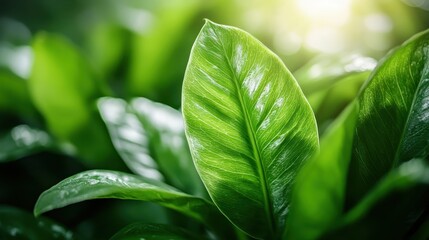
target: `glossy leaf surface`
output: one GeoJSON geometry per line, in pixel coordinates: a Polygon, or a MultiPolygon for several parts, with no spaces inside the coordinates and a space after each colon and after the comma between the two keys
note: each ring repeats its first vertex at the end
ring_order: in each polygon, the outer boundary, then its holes
{"type": "Polygon", "coordinates": [[[135,173],[148,178],[158,180],[163,180],[164,178],[158,170],[158,165],[152,157],[150,153],[150,140],[146,131],[135,114],[128,108],[128,104],[123,100],[119,99],[105,97],[98,100],[98,107],[101,115],[109,131],[113,145],[128,167],[135,173]]]}
{"type": "Polygon", "coordinates": [[[42,193],[37,202],[34,209],[34,214],[39,215],[43,213],[54,209],[63,207],[71,204],[93,199],[108,198],[148,201],[157,203],[165,207],[175,210],[195,219],[205,224],[221,234],[227,234],[231,230],[226,227],[225,219],[214,205],[204,199],[183,193],[161,182],[129,174],[114,171],[102,170],[91,170],[77,174],[66,179],[42,193]]]}
{"type": "Polygon", "coordinates": [[[67,39],[57,35],[45,33],[41,33],[36,36],[33,44],[34,52],[34,62],[32,72],[29,81],[29,88],[34,103],[45,119],[49,129],[52,134],[61,141],[71,143],[75,146],[77,153],[85,159],[92,166],[112,167],[110,166],[116,162],[112,161],[107,163],[104,161],[114,159],[116,153],[112,151],[112,147],[106,130],[103,125],[95,107],[95,99],[100,93],[99,86],[93,77],[84,57],[80,53],[67,39]]]}
{"type": "Polygon", "coordinates": [[[67,230],[63,227],[47,219],[43,218],[36,218],[31,214],[16,208],[5,206],[0,206],[0,239],[56,239],[69,240],[76,239],[74,235],[71,231],[67,230]]]}
{"type": "Polygon", "coordinates": [[[150,240],[168,240],[172,239],[179,240],[197,240],[204,239],[200,236],[196,236],[189,232],[183,229],[176,227],[168,225],[154,224],[136,223],[128,226],[122,229],[109,240],[139,240],[143,239],[150,240]]]}
{"type": "Polygon", "coordinates": [[[1,148],[0,155],[0,162],[15,160],[25,156],[27,156],[42,150],[50,149],[54,149],[54,144],[52,138],[45,132],[37,129],[33,129],[26,125],[20,125],[11,129],[11,131],[7,133],[0,137],[0,144],[1,148]]]}
{"type": "Polygon", "coordinates": [[[370,77],[358,99],[360,108],[357,126],[357,137],[355,138],[348,182],[348,207],[353,206],[367,193],[382,176],[403,162],[413,158],[427,158],[429,150],[429,30],[417,35],[389,54],[382,60],[370,77]]]}
{"type": "Polygon", "coordinates": [[[314,117],[310,107],[293,77],[283,64],[280,59],[249,34],[236,28],[217,24],[207,21],[194,44],[186,72],[183,89],[183,111],[187,136],[195,165],[214,202],[235,225],[252,236],[259,238],[273,239],[281,236],[289,205],[291,188],[297,171],[304,161],[318,149],[318,136],[314,117]]]}
{"type": "Polygon", "coordinates": [[[323,233],[339,220],[342,214],[345,197],[345,191],[347,176],[347,172],[351,156],[351,152],[358,109],[356,104],[351,104],[331,126],[321,139],[320,152],[309,160],[299,173],[295,184],[292,200],[291,210],[288,221],[285,239],[307,240],[316,239],[323,233]]]}
{"type": "Polygon", "coordinates": [[[186,140],[182,114],[177,110],[163,104],[157,103],[145,98],[137,98],[132,100],[131,105],[137,115],[142,122],[144,127],[147,129],[151,140],[150,142],[151,148],[155,157],[167,179],[171,184],[178,188],[190,193],[202,196],[206,193],[203,185],[197,173],[193,163],[188,144],[186,140]]]}

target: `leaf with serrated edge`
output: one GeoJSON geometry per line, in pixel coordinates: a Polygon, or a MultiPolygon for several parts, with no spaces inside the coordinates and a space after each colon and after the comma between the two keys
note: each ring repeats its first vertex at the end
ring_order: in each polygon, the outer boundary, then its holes
{"type": "Polygon", "coordinates": [[[318,149],[317,129],[312,111],[295,80],[279,58],[249,34],[236,28],[217,24],[207,21],[194,44],[186,72],[183,87],[183,110],[186,132],[195,165],[214,202],[233,224],[253,237],[271,239],[278,237],[282,234],[290,200],[290,191],[297,171],[304,161],[318,149]]]}

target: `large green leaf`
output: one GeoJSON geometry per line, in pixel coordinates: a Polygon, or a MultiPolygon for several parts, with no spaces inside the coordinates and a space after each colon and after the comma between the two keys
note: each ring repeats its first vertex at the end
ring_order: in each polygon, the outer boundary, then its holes
{"type": "Polygon", "coordinates": [[[173,226],[157,224],[134,223],[122,229],[109,240],[139,240],[143,239],[150,240],[168,240],[172,239],[179,240],[199,240],[204,239],[200,236],[197,236],[183,229],[173,226]]]}
{"type": "Polygon", "coordinates": [[[429,196],[429,165],[422,159],[413,159],[402,164],[397,168],[392,171],[383,179],[353,208],[349,211],[339,223],[332,226],[333,230],[322,239],[326,239],[384,239],[409,239],[410,235],[418,228],[420,223],[418,219],[424,217],[424,211],[428,208],[429,196]]]}
{"type": "Polygon", "coordinates": [[[150,140],[146,131],[135,114],[128,108],[128,104],[124,100],[120,99],[104,97],[98,100],[98,107],[101,115],[109,131],[113,145],[128,167],[135,173],[148,178],[158,180],[163,180],[164,178],[162,174],[158,171],[158,165],[152,157],[149,149],[150,140]]]}
{"type": "Polygon", "coordinates": [[[144,98],[137,98],[132,100],[131,105],[134,110],[141,120],[144,126],[148,131],[150,138],[150,144],[155,157],[167,179],[174,186],[187,192],[201,196],[206,195],[205,189],[195,169],[186,139],[182,114],[178,111],[166,105],[154,102],[144,98]]]}
{"type": "Polygon", "coordinates": [[[6,206],[0,206],[0,239],[20,239],[25,240],[52,239],[61,239],[66,240],[77,239],[71,231],[67,230],[63,227],[47,219],[43,218],[36,218],[29,213],[12,207],[6,206]]]}
{"type": "Polygon", "coordinates": [[[87,200],[105,198],[111,198],[135,200],[148,201],[157,203],[165,207],[175,210],[195,219],[205,224],[221,235],[227,236],[231,230],[228,226],[224,217],[213,204],[204,199],[180,192],[174,188],[161,182],[129,174],[114,171],[102,170],[91,170],[85,172],[79,173],[64,180],[41,194],[34,208],[34,214],[38,215],[51,210],[87,200]]]}
{"type": "Polygon", "coordinates": [[[45,119],[52,134],[61,141],[70,142],[76,147],[77,153],[94,166],[110,167],[116,161],[105,162],[115,158],[115,153],[111,144],[106,130],[101,121],[95,107],[95,98],[100,95],[99,84],[95,81],[85,60],[78,50],[69,42],[61,36],[45,33],[41,33],[36,36],[33,44],[35,59],[29,83],[30,92],[34,103],[45,119]]]}
{"type": "Polygon", "coordinates": [[[11,129],[11,131],[7,133],[0,137],[0,144],[1,148],[0,155],[0,162],[15,160],[20,158],[37,152],[43,150],[49,149],[53,149],[55,145],[52,139],[46,132],[36,129],[31,128],[26,125],[20,125],[11,129]]]}
{"type": "Polygon", "coordinates": [[[297,171],[305,160],[318,150],[318,137],[314,116],[309,105],[296,82],[279,58],[249,34],[236,28],[216,24],[207,20],[193,47],[185,76],[183,90],[183,110],[187,136],[195,165],[213,200],[223,213],[238,227],[252,236],[259,238],[274,239],[282,234],[291,196],[290,192],[297,171]]]}
{"type": "Polygon", "coordinates": [[[417,35],[389,54],[382,60],[370,77],[358,99],[360,107],[351,163],[348,181],[347,201],[348,208],[356,204],[374,185],[381,177],[404,161],[414,158],[427,158],[429,151],[429,50],[429,30],[417,35]]]}
{"type": "Polygon", "coordinates": [[[347,172],[351,155],[351,150],[352,146],[357,115],[357,105],[353,102],[331,126],[321,140],[319,154],[313,156],[298,174],[293,194],[290,215],[289,215],[285,239],[309,240],[316,239],[342,216],[343,208],[345,197],[345,191],[347,176],[347,172]]]}

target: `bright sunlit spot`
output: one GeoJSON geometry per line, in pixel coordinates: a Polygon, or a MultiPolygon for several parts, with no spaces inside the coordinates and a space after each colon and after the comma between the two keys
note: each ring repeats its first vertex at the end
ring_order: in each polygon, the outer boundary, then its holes
{"type": "Polygon", "coordinates": [[[348,23],[351,13],[351,0],[295,0],[295,4],[298,11],[298,15],[306,24],[306,31],[302,33],[305,46],[309,49],[320,52],[329,53],[336,53],[344,50],[345,38],[340,30],[341,27],[348,23]]]}
{"type": "Polygon", "coordinates": [[[327,22],[340,25],[345,23],[348,19],[350,10],[350,0],[295,0],[299,10],[307,17],[314,21],[318,21],[327,22]]]}

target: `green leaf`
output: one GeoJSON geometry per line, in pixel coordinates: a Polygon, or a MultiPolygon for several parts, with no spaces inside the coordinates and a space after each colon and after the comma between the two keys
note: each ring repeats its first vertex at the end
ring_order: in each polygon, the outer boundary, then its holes
{"type": "Polygon", "coordinates": [[[158,180],[163,180],[164,178],[162,174],[158,171],[158,165],[152,157],[149,149],[150,140],[147,133],[135,115],[128,107],[128,105],[124,100],[120,99],[104,97],[98,100],[98,107],[101,115],[109,131],[113,145],[128,167],[135,173],[148,178],[158,180]]]}
{"type": "Polygon", "coordinates": [[[296,71],[294,74],[309,102],[315,114],[319,128],[319,133],[323,133],[330,124],[344,109],[347,105],[355,99],[362,85],[369,75],[371,70],[375,67],[377,62],[372,58],[356,54],[351,55],[343,55],[333,56],[321,55],[311,60],[305,65],[296,71]]]}
{"type": "Polygon", "coordinates": [[[163,206],[180,212],[205,224],[218,233],[228,236],[230,229],[227,227],[226,220],[214,205],[204,199],[183,193],[161,182],[129,174],[114,171],[102,170],[91,170],[77,174],[66,179],[42,193],[37,202],[34,209],[34,213],[36,216],[48,211],[75,203],[93,199],[108,198],[148,201],[157,203],[163,206]]]}
{"type": "Polygon", "coordinates": [[[347,213],[339,224],[328,234],[322,239],[408,239],[414,224],[416,224],[418,219],[428,207],[429,197],[429,165],[422,159],[414,159],[404,163],[391,172],[374,187],[359,203],[347,213]]]}
{"type": "Polygon", "coordinates": [[[361,73],[368,73],[373,70],[377,63],[375,59],[357,54],[350,55],[328,56],[325,55],[319,56],[311,60],[305,65],[293,73],[306,96],[309,96],[317,92],[325,90],[331,87],[338,82],[341,81],[349,76],[361,73]]]}
{"type": "Polygon", "coordinates": [[[187,55],[179,54],[184,45],[191,45],[185,42],[186,38],[189,34],[189,27],[192,21],[198,12],[199,1],[191,0],[158,0],[152,4],[148,18],[146,29],[136,29],[141,32],[134,34],[131,38],[131,52],[129,68],[128,89],[132,96],[144,96],[159,100],[159,98],[164,99],[170,97],[160,90],[175,81],[182,76],[185,67],[187,55]],[[169,70],[165,71],[167,65],[169,70]]]}
{"type": "Polygon", "coordinates": [[[61,226],[47,219],[43,218],[36,218],[29,213],[9,206],[0,206],[0,239],[28,239],[32,240],[43,239],[61,239],[68,240],[75,239],[74,235],[71,231],[67,230],[61,226]]]}
{"type": "Polygon", "coordinates": [[[305,160],[318,150],[318,137],[314,116],[309,105],[296,82],[279,58],[249,34],[236,28],[217,24],[207,21],[200,33],[193,47],[185,76],[183,90],[183,111],[187,136],[195,165],[213,200],[223,213],[239,228],[256,238],[274,239],[281,236],[290,202],[291,188],[297,171],[305,160]]]}
{"type": "Polygon", "coordinates": [[[104,21],[101,21],[91,29],[92,30],[88,36],[86,45],[89,57],[97,72],[101,79],[107,81],[115,72],[124,56],[129,35],[127,31],[116,24],[104,21]]]}
{"type": "Polygon", "coordinates": [[[36,36],[33,44],[34,52],[34,63],[29,83],[30,92],[36,106],[44,117],[51,133],[60,140],[66,142],[71,142],[77,149],[77,154],[83,157],[92,166],[110,167],[117,162],[106,160],[111,160],[116,156],[107,133],[95,108],[95,100],[100,93],[99,86],[91,74],[85,60],[78,50],[69,42],[61,36],[45,33],[41,33],[36,36]]]}
{"type": "Polygon", "coordinates": [[[35,109],[31,101],[26,81],[11,72],[4,69],[0,69],[0,112],[11,112],[16,113],[22,116],[26,117],[30,115],[34,115],[35,109]]]}
{"type": "Polygon", "coordinates": [[[339,220],[342,215],[345,196],[345,191],[347,176],[347,172],[351,156],[351,152],[358,109],[356,104],[353,102],[331,126],[324,135],[321,140],[319,154],[313,156],[298,174],[293,194],[290,215],[289,215],[285,239],[309,240],[317,238],[339,220]]]}
{"type": "Polygon", "coordinates": [[[31,128],[27,125],[20,125],[11,129],[11,131],[4,135],[0,137],[0,144],[1,148],[0,155],[0,162],[15,160],[32,154],[41,151],[41,150],[52,149],[54,148],[54,143],[52,139],[46,132],[36,129],[31,128]]]}
{"type": "Polygon", "coordinates": [[[352,207],[388,172],[403,162],[413,158],[427,158],[429,153],[429,52],[428,48],[429,40],[429,30],[414,37],[387,55],[379,64],[370,77],[358,99],[360,109],[357,124],[357,136],[354,141],[353,151],[348,181],[347,202],[347,208],[352,207]]]}
{"type": "Polygon", "coordinates": [[[158,224],[134,223],[122,229],[109,240],[139,240],[143,239],[150,240],[168,240],[172,239],[179,240],[195,240],[204,239],[200,236],[197,236],[181,228],[173,226],[158,224]]]}
{"type": "Polygon", "coordinates": [[[150,144],[155,157],[167,179],[174,186],[184,191],[201,196],[207,195],[205,189],[195,168],[186,139],[182,114],[178,111],[166,105],[154,102],[144,98],[137,98],[132,100],[131,105],[137,115],[141,120],[144,126],[148,131],[150,138],[150,144]]]}

